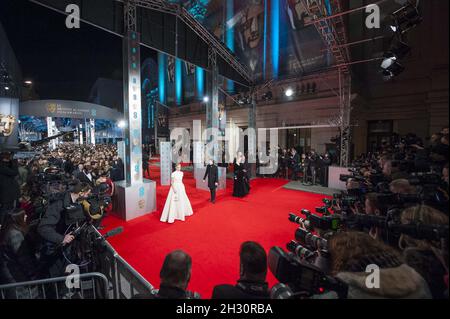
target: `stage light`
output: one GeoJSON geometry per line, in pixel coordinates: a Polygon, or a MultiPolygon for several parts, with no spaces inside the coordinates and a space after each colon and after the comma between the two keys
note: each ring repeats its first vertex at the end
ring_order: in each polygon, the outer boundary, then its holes
{"type": "Polygon", "coordinates": [[[381,68],[385,70],[392,66],[397,60],[397,58],[393,55],[389,53],[384,55],[386,56],[385,57],[381,64],[381,68]]]}
{"type": "Polygon", "coordinates": [[[407,5],[394,12],[392,15],[393,23],[390,28],[395,32],[398,32],[402,34],[408,31],[422,22],[423,18],[421,17],[418,9],[415,5],[408,1],[407,5]]]}
{"type": "Polygon", "coordinates": [[[294,93],[293,89],[291,88],[287,88],[285,92],[285,95],[288,97],[292,97],[292,96],[294,93]]]}
{"type": "Polygon", "coordinates": [[[8,86],[4,86],[6,87],[3,89],[8,90],[9,90],[9,87],[8,86]]]}
{"type": "Polygon", "coordinates": [[[411,51],[411,49],[409,45],[408,45],[404,42],[400,40],[396,39],[396,41],[395,39],[391,45],[391,48],[388,54],[392,54],[391,55],[396,57],[397,60],[402,59],[408,55],[411,51]]]}
{"type": "Polygon", "coordinates": [[[390,65],[390,66],[383,71],[383,79],[386,81],[388,81],[397,76],[405,70],[405,69],[399,62],[395,61],[390,65]]]}
{"type": "Polygon", "coordinates": [[[273,93],[270,91],[268,91],[262,95],[262,99],[265,101],[272,100],[273,96],[273,93]]]}
{"type": "Polygon", "coordinates": [[[120,120],[118,123],[118,127],[121,128],[125,128],[126,126],[126,122],[124,120],[120,120]]]}
{"type": "Polygon", "coordinates": [[[28,85],[32,85],[34,83],[32,81],[28,80],[24,81],[24,83],[28,85]]]}
{"type": "Polygon", "coordinates": [[[210,102],[209,101],[209,97],[208,96],[204,96],[203,98],[203,102],[206,103],[210,102]]]}

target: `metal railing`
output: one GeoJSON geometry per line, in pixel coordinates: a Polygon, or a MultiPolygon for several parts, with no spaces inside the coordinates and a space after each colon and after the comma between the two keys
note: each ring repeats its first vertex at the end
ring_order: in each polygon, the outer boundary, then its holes
{"type": "Polygon", "coordinates": [[[109,299],[108,288],[108,280],[105,275],[95,272],[76,275],[30,281],[0,285],[0,299],[109,299]]]}
{"type": "MultiPolygon", "coordinates": [[[[110,284],[111,294],[112,292],[111,298],[116,299],[130,299],[137,295],[149,295],[154,293],[154,287],[140,274],[121,257],[107,241],[102,241],[105,248],[99,259],[101,264],[101,272],[107,277],[110,284]]],[[[100,233],[95,229],[95,230],[100,237],[100,233]]]]}
{"type": "MultiPolygon", "coordinates": [[[[101,247],[97,248],[95,259],[97,260],[95,272],[91,272],[77,275],[72,275],[61,277],[22,282],[0,285],[0,300],[5,299],[132,299],[137,295],[144,296],[148,296],[155,293],[154,287],[140,274],[120,256],[105,239],[100,242],[101,247]],[[74,284],[74,279],[78,284],[74,284]]],[[[102,238],[100,233],[92,226],[90,226],[97,237],[102,238]]]]}

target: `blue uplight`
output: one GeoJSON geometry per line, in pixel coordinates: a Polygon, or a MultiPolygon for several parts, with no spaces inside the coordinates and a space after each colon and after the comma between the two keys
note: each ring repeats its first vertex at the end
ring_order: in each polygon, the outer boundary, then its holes
{"type": "Polygon", "coordinates": [[[180,59],[176,59],[175,64],[175,87],[176,101],[177,105],[181,105],[182,103],[183,92],[182,85],[182,62],[180,59]]]}
{"type": "Polygon", "coordinates": [[[200,98],[202,98],[204,94],[204,71],[202,68],[198,67],[196,67],[196,78],[197,96],[200,98]]]}
{"type": "Polygon", "coordinates": [[[268,0],[264,0],[264,28],[263,47],[263,76],[264,80],[266,78],[266,74],[267,48],[267,33],[268,13],[268,0]]]}
{"type": "MultiPolygon", "coordinates": [[[[226,44],[229,49],[233,52],[234,52],[234,27],[231,27],[226,29],[226,44]]],[[[234,0],[227,0],[226,5],[226,20],[228,21],[233,18],[234,14],[234,0]]],[[[229,91],[234,91],[234,82],[228,79],[227,83],[227,87],[229,91]]]]}
{"type": "Polygon", "coordinates": [[[274,78],[278,78],[279,70],[279,62],[280,40],[280,1],[276,0],[271,0],[271,25],[272,59],[272,75],[274,78]]]}

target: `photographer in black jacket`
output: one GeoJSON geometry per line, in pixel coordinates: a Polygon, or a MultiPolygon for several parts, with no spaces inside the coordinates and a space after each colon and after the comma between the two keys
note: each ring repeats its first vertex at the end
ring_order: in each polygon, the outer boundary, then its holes
{"type": "Polygon", "coordinates": [[[267,256],[263,247],[259,243],[249,241],[242,243],[240,251],[240,278],[235,286],[229,285],[220,285],[215,287],[212,295],[212,299],[268,299],[270,294],[266,280],[267,270],[267,256]]]}
{"type": "Polygon", "coordinates": [[[86,184],[82,184],[77,181],[71,184],[68,192],[64,193],[60,199],[50,203],[37,229],[38,233],[44,241],[43,245],[42,258],[47,265],[51,277],[63,275],[65,262],[60,253],[59,248],[69,244],[76,238],[70,233],[65,234],[69,226],[81,224],[82,222],[86,221],[86,217],[83,211],[82,205],[78,203],[78,199],[85,197],[90,193],[90,187],[86,184]]]}
{"type": "Polygon", "coordinates": [[[199,298],[187,290],[188,285],[191,277],[192,259],[188,254],[180,250],[176,250],[166,255],[160,274],[161,281],[159,290],[154,296],[150,296],[151,299],[190,299],[194,298],[198,299],[199,298]]]}

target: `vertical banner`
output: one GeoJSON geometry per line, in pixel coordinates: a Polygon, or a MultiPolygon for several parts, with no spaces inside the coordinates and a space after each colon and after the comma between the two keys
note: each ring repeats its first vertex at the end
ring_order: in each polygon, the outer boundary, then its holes
{"type": "Polygon", "coordinates": [[[170,185],[171,183],[172,165],[172,157],[171,159],[172,151],[171,142],[160,142],[160,159],[161,181],[161,185],[170,185]]]}
{"type": "MultiPolygon", "coordinates": [[[[48,117],[46,118],[47,122],[47,137],[49,137],[53,136],[53,122],[52,117],[48,117]]],[[[54,148],[53,140],[52,140],[50,144],[52,148],[53,150],[54,148]]]]}
{"type": "Polygon", "coordinates": [[[95,119],[90,119],[89,126],[90,124],[89,132],[90,130],[90,136],[91,144],[95,146],[96,142],[95,137],[95,119]]]}
{"type": "Polygon", "coordinates": [[[138,33],[130,30],[124,38],[124,92],[124,103],[125,117],[128,122],[125,131],[125,144],[126,154],[125,158],[126,176],[126,181],[128,185],[133,185],[142,183],[143,179],[142,173],[142,142],[141,119],[142,115],[141,106],[141,92],[140,69],[140,37],[138,33]]]}
{"type": "Polygon", "coordinates": [[[83,145],[83,127],[81,123],[79,125],[79,144],[82,145],[83,145]]]}
{"type": "MultiPolygon", "coordinates": [[[[125,145],[124,141],[118,141],[117,143],[118,157],[122,159],[122,161],[123,161],[126,155],[125,145]]],[[[125,164],[124,166],[124,176],[128,175],[127,174],[127,168],[125,164]]]]}

